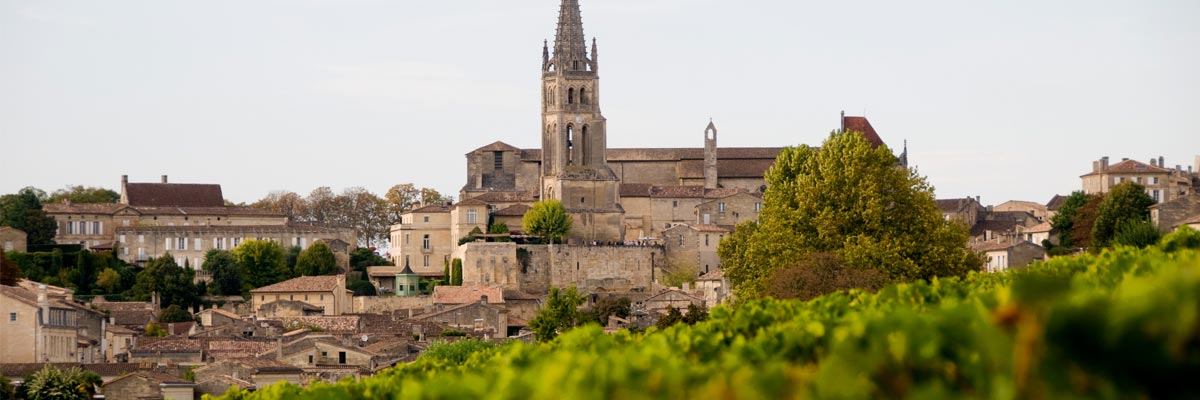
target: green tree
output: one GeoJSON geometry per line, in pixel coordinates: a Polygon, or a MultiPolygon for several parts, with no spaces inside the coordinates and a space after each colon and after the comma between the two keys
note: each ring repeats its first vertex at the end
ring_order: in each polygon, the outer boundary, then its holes
{"type": "Polygon", "coordinates": [[[1110,188],[1099,208],[1092,231],[1092,237],[1091,248],[1095,251],[1110,246],[1113,239],[1122,225],[1149,220],[1149,207],[1155,204],[1154,198],[1147,194],[1144,186],[1131,182],[1124,182],[1110,188]]]}
{"type": "Polygon", "coordinates": [[[0,375],[0,400],[11,400],[16,398],[15,393],[15,389],[10,380],[6,376],[0,375]]]}
{"type": "Polygon", "coordinates": [[[1085,249],[1089,248],[1092,241],[1092,233],[1095,221],[1099,213],[1099,208],[1105,197],[1105,194],[1095,194],[1086,196],[1086,202],[1075,211],[1075,215],[1071,220],[1071,230],[1069,235],[1071,243],[1074,248],[1085,249]]]}
{"type": "Polygon", "coordinates": [[[295,268],[299,258],[300,253],[304,250],[300,246],[296,245],[285,248],[287,252],[286,259],[286,270],[289,271],[286,278],[294,277],[294,276],[298,275],[295,268]]]}
{"type": "Polygon", "coordinates": [[[96,387],[103,382],[97,374],[74,367],[66,369],[59,369],[48,364],[40,370],[30,375],[23,385],[22,391],[27,399],[34,400],[86,400],[91,398],[95,395],[96,387]]]}
{"type": "Polygon", "coordinates": [[[366,268],[370,266],[391,266],[395,265],[392,261],[385,258],[376,253],[374,248],[356,248],[350,255],[350,261],[352,268],[356,271],[365,272],[366,268]]]}
{"type": "Polygon", "coordinates": [[[348,274],[346,282],[346,288],[352,291],[354,296],[374,296],[378,294],[375,287],[370,281],[361,278],[356,274],[348,274]]]}
{"type": "Polygon", "coordinates": [[[328,245],[322,241],[317,241],[299,255],[296,265],[295,272],[296,276],[307,276],[330,275],[340,272],[338,267],[336,258],[328,245]]]}
{"type": "Polygon", "coordinates": [[[217,249],[213,249],[206,252],[201,268],[210,275],[212,284],[208,287],[211,292],[218,295],[242,295],[243,286],[242,271],[231,252],[217,249]]]}
{"type": "Polygon", "coordinates": [[[150,259],[143,270],[137,274],[134,286],[132,290],[134,297],[139,301],[147,301],[151,299],[153,293],[158,293],[163,306],[178,305],[184,307],[191,307],[199,304],[199,292],[193,283],[195,275],[194,270],[187,268],[180,267],[169,252],[160,257],[150,259]]]}
{"type": "Polygon", "coordinates": [[[552,243],[559,242],[568,235],[572,227],[572,218],[567,213],[562,203],[557,200],[537,201],[523,218],[523,228],[528,234],[542,236],[552,243]]]}
{"type": "Polygon", "coordinates": [[[27,187],[14,194],[0,196],[0,226],[8,226],[24,231],[27,235],[27,241],[29,245],[52,244],[57,230],[57,224],[53,218],[46,215],[42,208],[42,204],[46,198],[45,192],[32,187],[27,187]]]}
{"type": "Polygon", "coordinates": [[[280,244],[269,240],[250,240],[244,241],[231,252],[242,273],[243,284],[252,289],[262,287],[276,283],[286,279],[291,275],[287,268],[285,250],[280,244]]]}
{"type": "Polygon", "coordinates": [[[120,194],[110,189],[97,187],[87,187],[80,185],[70,185],[65,188],[57,190],[46,200],[46,204],[60,203],[65,200],[76,204],[99,203],[117,203],[120,199],[120,194]]]}
{"type": "Polygon", "coordinates": [[[149,322],[145,328],[145,336],[150,337],[165,337],[171,334],[157,322],[149,322]]]}
{"type": "MultiPolygon", "coordinates": [[[[492,224],[489,228],[488,233],[497,235],[502,234],[509,234],[510,230],[506,223],[502,222],[497,222],[492,224]]],[[[491,240],[498,242],[507,242],[511,241],[511,238],[507,237],[498,237],[491,240]]]]}
{"type": "Polygon", "coordinates": [[[106,268],[98,274],[98,278],[96,284],[96,286],[102,289],[107,294],[111,294],[118,293],[121,288],[121,277],[118,271],[117,271],[112,268],[106,268]]]}
{"type": "Polygon", "coordinates": [[[1161,237],[1161,233],[1155,225],[1149,221],[1141,220],[1126,221],[1119,227],[1112,241],[1112,244],[1130,246],[1141,248],[1157,244],[1161,237]]]}
{"type": "Polygon", "coordinates": [[[587,322],[588,317],[578,309],[586,301],[573,285],[564,290],[556,287],[552,287],[545,304],[537,313],[529,326],[533,331],[536,339],[543,342],[551,340],[564,331],[587,322]]]}
{"type": "Polygon", "coordinates": [[[163,323],[184,322],[195,321],[195,319],[191,313],[178,305],[172,305],[162,310],[157,321],[163,323]]]}
{"type": "Polygon", "coordinates": [[[21,276],[20,268],[17,262],[13,261],[9,261],[4,252],[0,251],[0,285],[9,286],[16,286],[21,276]]]}
{"type": "Polygon", "coordinates": [[[964,246],[969,236],[965,225],[945,220],[935,204],[932,187],[913,170],[902,168],[886,146],[874,148],[857,132],[834,132],[819,149],[806,146],[785,148],[766,174],[767,188],[758,222],[742,223],[734,234],[720,243],[719,254],[740,301],[763,296],[773,269],[795,263],[808,253],[825,252],[836,254],[850,267],[878,269],[892,280],[928,279],[937,276],[958,276],[980,269],[983,260],[964,246]]]}
{"type": "Polygon", "coordinates": [[[619,318],[628,318],[631,313],[632,307],[631,299],[627,297],[604,297],[596,302],[590,312],[592,320],[601,325],[606,325],[610,316],[615,316],[619,318]]]}
{"type": "Polygon", "coordinates": [[[462,286],[463,278],[463,265],[461,259],[455,258],[452,262],[452,266],[450,279],[449,284],[451,286],[462,286]]]}
{"type": "Polygon", "coordinates": [[[664,329],[684,321],[684,317],[678,309],[672,306],[668,306],[666,310],[666,314],[659,317],[655,324],[658,329],[664,329]]]}
{"type": "Polygon", "coordinates": [[[1068,196],[1057,212],[1051,219],[1051,227],[1056,230],[1059,237],[1059,246],[1071,248],[1074,244],[1071,237],[1074,225],[1074,220],[1082,207],[1088,202],[1089,196],[1081,191],[1075,191],[1068,196]]]}
{"type": "Polygon", "coordinates": [[[880,271],[875,269],[855,268],[847,267],[836,254],[822,252],[806,254],[794,264],[783,266],[774,270],[766,288],[766,294],[774,298],[808,300],[836,291],[857,288],[874,291],[886,284],[889,279],[880,271]]]}
{"type": "Polygon", "coordinates": [[[683,322],[689,325],[693,325],[699,322],[705,321],[708,317],[708,313],[706,309],[695,304],[689,304],[687,308],[687,313],[683,317],[683,322]]]}

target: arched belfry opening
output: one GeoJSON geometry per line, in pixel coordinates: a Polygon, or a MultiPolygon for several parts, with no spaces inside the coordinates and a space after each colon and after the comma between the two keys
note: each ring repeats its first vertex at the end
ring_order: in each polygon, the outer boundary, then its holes
{"type": "Polygon", "coordinates": [[[589,101],[586,92],[586,88],[581,87],[579,91],[579,96],[580,104],[589,104],[589,101]]]}
{"type": "Polygon", "coordinates": [[[581,128],[581,160],[582,160],[581,164],[586,165],[590,165],[592,158],[590,151],[591,147],[590,143],[590,139],[588,132],[588,126],[584,124],[581,128]]]}
{"type": "Polygon", "coordinates": [[[574,161],[574,144],[573,129],[573,125],[569,124],[566,127],[566,141],[565,146],[567,162],[568,165],[572,165],[574,161]]]}
{"type": "Polygon", "coordinates": [[[574,102],[574,88],[568,88],[567,104],[573,104],[574,102]]]}

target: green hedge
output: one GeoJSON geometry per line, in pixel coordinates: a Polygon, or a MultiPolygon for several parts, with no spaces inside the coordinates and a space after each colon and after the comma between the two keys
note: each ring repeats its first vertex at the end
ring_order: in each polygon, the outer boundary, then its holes
{"type": "Polygon", "coordinates": [[[1058,258],[1020,270],[889,286],[876,293],[841,292],[806,301],[755,300],[735,309],[715,307],[708,321],[638,334],[604,334],[598,325],[575,329],[546,344],[511,343],[497,348],[479,346],[456,348],[453,357],[425,357],[365,379],[300,387],[281,383],[252,393],[231,391],[227,398],[265,399],[440,398],[571,399],[660,398],[857,398],[880,397],[939,398],[1171,398],[1200,396],[1193,381],[1200,370],[1200,233],[1189,229],[1167,236],[1162,244],[1147,249],[1119,248],[1096,255],[1058,258]]]}

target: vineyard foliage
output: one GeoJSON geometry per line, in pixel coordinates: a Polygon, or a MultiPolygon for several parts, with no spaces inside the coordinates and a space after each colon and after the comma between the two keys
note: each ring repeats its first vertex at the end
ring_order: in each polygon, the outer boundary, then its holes
{"type": "Polygon", "coordinates": [[[706,321],[636,334],[624,332],[608,335],[595,325],[576,328],[547,343],[532,344],[516,342],[494,347],[472,342],[456,344],[369,378],[301,387],[281,383],[253,392],[229,391],[227,399],[475,398],[534,399],[689,398],[847,398],[884,397],[937,398],[1174,398],[1200,395],[1200,305],[1200,232],[1184,228],[1145,250],[1123,246],[1094,255],[1063,257],[1006,273],[971,273],[964,277],[889,285],[874,293],[860,291],[838,292],[808,301],[753,300],[735,308],[715,307],[706,321]]]}

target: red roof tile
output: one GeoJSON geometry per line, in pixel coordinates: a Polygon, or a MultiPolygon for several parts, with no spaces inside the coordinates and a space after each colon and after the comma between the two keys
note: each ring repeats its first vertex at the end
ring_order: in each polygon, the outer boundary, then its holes
{"type": "Polygon", "coordinates": [[[329,276],[303,276],[291,279],[271,285],[255,289],[250,292],[254,293],[291,292],[331,292],[339,289],[345,290],[339,281],[340,275],[331,275],[329,276]]]}
{"type": "Polygon", "coordinates": [[[488,296],[488,303],[504,303],[503,290],[497,286],[436,286],[432,295],[435,303],[442,304],[462,304],[476,302],[480,301],[482,296],[488,296]]]}
{"type": "Polygon", "coordinates": [[[869,122],[865,117],[849,116],[843,116],[843,127],[844,131],[849,131],[860,132],[869,143],[874,147],[878,147],[884,144],[884,143],[869,122]]]}
{"type": "Polygon", "coordinates": [[[171,207],[221,207],[225,205],[220,185],[214,184],[147,183],[126,183],[124,189],[126,198],[130,206],[171,207]]]}

